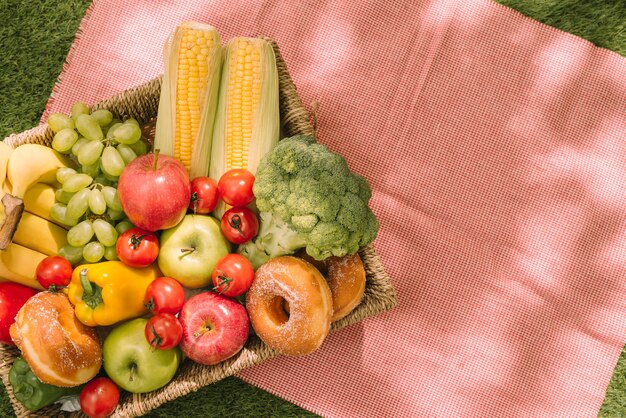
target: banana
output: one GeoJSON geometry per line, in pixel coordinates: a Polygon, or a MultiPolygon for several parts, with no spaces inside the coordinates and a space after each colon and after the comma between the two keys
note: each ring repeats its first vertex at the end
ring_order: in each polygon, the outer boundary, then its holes
{"type": "Polygon", "coordinates": [[[3,141],[0,144],[0,183],[4,182],[7,174],[7,167],[11,154],[12,156],[13,149],[3,141]]]}
{"type": "Polygon", "coordinates": [[[8,179],[12,186],[12,195],[18,198],[23,199],[26,192],[32,185],[39,182],[54,185],[56,182],[56,172],[58,168],[75,166],[70,159],[65,157],[51,148],[37,144],[25,144],[18,147],[14,150],[8,163],[7,174],[8,179]]]}
{"type": "Polygon", "coordinates": [[[13,238],[13,242],[20,245],[47,255],[57,255],[62,247],[67,244],[66,238],[67,234],[66,230],[42,218],[27,212],[24,212],[19,224],[16,232],[13,238]]]}
{"type": "Polygon", "coordinates": [[[11,185],[11,194],[5,194],[1,200],[4,212],[4,218],[0,224],[0,250],[6,249],[12,241],[24,209],[23,199],[27,190],[38,182],[52,185],[56,183],[56,172],[59,167],[73,166],[72,161],[50,148],[39,144],[24,144],[13,150],[8,161],[6,172],[6,178],[11,185]]]}
{"type": "Polygon", "coordinates": [[[55,196],[55,188],[46,184],[38,183],[29,188],[24,197],[24,211],[45,219],[63,228],[68,229],[68,227],[54,220],[50,215],[50,208],[56,203],[55,196]]]}
{"type": "Polygon", "coordinates": [[[12,243],[4,251],[0,251],[0,277],[10,281],[16,282],[36,289],[43,290],[42,286],[36,281],[36,269],[38,265],[46,256],[46,255],[14,243],[12,243]]]}

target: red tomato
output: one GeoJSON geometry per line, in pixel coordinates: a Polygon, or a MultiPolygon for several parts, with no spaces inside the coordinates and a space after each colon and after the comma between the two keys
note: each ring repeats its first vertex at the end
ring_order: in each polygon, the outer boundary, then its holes
{"type": "Polygon", "coordinates": [[[181,341],[183,334],[183,329],[181,323],[174,315],[167,313],[163,313],[154,316],[148,320],[145,330],[145,335],[147,340],[153,348],[164,350],[167,350],[176,347],[181,341]]]}
{"type": "Polygon", "coordinates": [[[54,291],[59,288],[65,287],[70,284],[73,269],[69,261],[61,256],[48,256],[39,263],[36,270],[36,279],[44,289],[54,291]]]}
{"type": "Polygon", "coordinates": [[[218,185],[214,180],[208,177],[196,177],[191,182],[191,200],[188,208],[194,213],[199,214],[208,214],[214,210],[219,200],[218,185]]]}
{"type": "Polygon", "coordinates": [[[157,258],[159,251],[159,242],[155,233],[135,227],[124,232],[118,239],[116,245],[116,252],[120,260],[124,263],[130,266],[139,268],[146,267],[153,263],[157,258]]]}
{"type": "Polygon", "coordinates": [[[259,224],[256,216],[249,208],[245,207],[234,207],[225,212],[221,219],[221,228],[224,235],[231,243],[238,244],[244,243],[252,239],[258,232],[259,224]]]}
{"type": "Polygon", "coordinates": [[[174,279],[169,277],[161,277],[156,279],[148,286],[144,299],[144,304],[149,311],[154,314],[168,313],[175,315],[180,312],[184,303],[185,299],[184,289],[180,283],[174,279]]]}
{"type": "Polygon", "coordinates": [[[92,418],[103,418],[111,414],[116,408],[119,402],[120,396],[120,392],[118,387],[111,379],[104,377],[100,377],[94,379],[85,385],[80,394],[79,399],[81,410],[87,415],[92,418]]]}
{"type": "Polygon", "coordinates": [[[9,331],[10,326],[15,322],[15,316],[19,310],[29,298],[36,294],[37,290],[23,285],[11,282],[2,282],[0,285],[0,342],[11,345],[15,345],[10,336],[9,331]]]}
{"type": "Polygon", "coordinates": [[[253,185],[255,179],[252,173],[244,169],[231,169],[222,175],[218,183],[219,193],[224,202],[232,206],[246,206],[254,200],[253,185]]]}
{"type": "Polygon", "coordinates": [[[212,273],[212,279],[214,286],[214,290],[223,295],[231,297],[236,297],[245,293],[250,287],[254,278],[254,270],[252,264],[243,256],[239,254],[229,254],[219,259],[212,273]]]}

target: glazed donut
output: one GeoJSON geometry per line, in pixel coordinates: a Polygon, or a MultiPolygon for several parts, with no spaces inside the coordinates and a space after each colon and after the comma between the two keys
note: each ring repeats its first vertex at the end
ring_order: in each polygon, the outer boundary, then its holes
{"type": "Polygon", "coordinates": [[[366,280],[364,266],[358,253],[341,257],[330,257],[322,261],[316,260],[311,257],[302,250],[296,255],[309,262],[317,268],[327,280],[333,297],[333,313],[332,322],[336,321],[348,315],[361,301],[364,295],[366,280]]]}
{"type": "Polygon", "coordinates": [[[319,348],[329,332],[332,314],[332,298],[329,286],[319,271],[306,261],[292,256],[284,256],[272,259],[257,270],[252,284],[246,296],[246,305],[254,331],[265,344],[283,354],[294,356],[301,356],[309,354],[319,348]]]}
{"type": "Polygon", "coordinates": [[[44,383],[64,387],[72,387],[88,382],[99,372],[102,361],[101,344],[95,329],[88,327],[80,322],[75,316],[73,307],[67,297],[63,293],[40,292],[28,300],[18,312],[15,323],[11,326],[10,331],[11,336],[35,375],[44,383]]]}

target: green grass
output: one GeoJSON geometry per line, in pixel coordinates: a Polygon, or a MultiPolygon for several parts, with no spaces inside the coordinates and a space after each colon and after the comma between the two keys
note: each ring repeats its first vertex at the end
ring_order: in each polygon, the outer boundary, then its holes
{"type": "Polygon", "coordinates": [[[522,13],[546,24],[581,37],[588,40],[598,46],[612,50],[626,57],[626,1],[622,0],[498,0],[498,2],[517,10],[522,13]]]}
{"type": "MultiPolygon", "coordinates": [[[[0,0],[0,37],[2,49],[0,56],[0,137],[27,129],[37,124],[63,63],[81,19],[90,2],[86,0],[0,0]]],[[[626,57],[626,0],[498,0],[502,3],[546,24],[580,36],[601,47],[608,48],[626,57]]],[[[192,416],[215,417],[310,417],[314,415],[276,397],[234,378],[228,378],[223,381],[182,398],[153,411],[148,416],[155,417],[192,416]]],[[[626,352],[623,352],[616,369],[599,416],[604,417],[626,417],[626,352]]],[[[6,392],[0,387],[0,417],[13,416],[6,392]]]]}

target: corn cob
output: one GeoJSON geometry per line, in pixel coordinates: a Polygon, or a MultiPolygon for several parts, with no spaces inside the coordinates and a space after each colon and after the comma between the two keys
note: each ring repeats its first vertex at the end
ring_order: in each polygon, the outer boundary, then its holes
{"type": "Polygon", "coordinates": [[[218,94],[222,55],[220,38],[216,29],[209,25],[193,22],[185,22],[178,27],[166,44],[164,50],[165,67],[155,134],[155,146],[161,153],[173,156],[180,160],[188,170],[191,177],[206,176],[208,171],[212,135],[218,94]]]}
{"type": "Polygon", "coordinates": [[[257,38],[233,38],[226,47],[220,91],[219,101],[214,130],[209,176],[217,180],[227,171],[234,168],[246,169],[254,173],[262,157],[276,145],[279,139],[280,122],[279,116],[278,77],[273,49],[267,41],[257,38]]]}

